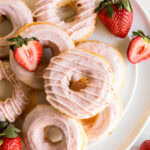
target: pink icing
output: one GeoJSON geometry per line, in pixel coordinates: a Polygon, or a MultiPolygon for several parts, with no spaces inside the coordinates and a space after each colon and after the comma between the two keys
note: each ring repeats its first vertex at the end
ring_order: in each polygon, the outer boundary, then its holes
{"type": "Polygon", "coordinates": [[[27,116],[24,122],[22,131],[23,133],[23,140],[24,138],[25,147],[29,150],[55,150],[79,150],[84,149],[83,144],[83,140],[87,140],[85,135],[84,139],[82,138],[81,134],[81,128],[77,122],[77,121],[62,114],[55,110],[53,107],[44,105],[39,105],[27,116]],[[49,126],[54,126],[58,128],[62,131],[62,139],[60,142],[53,144],[45,139],[44,129],[47,127],[51,127],[49,126]]]}
{"type": "Polygon", "coordinates": [[[102,59],[88,52],[77,49],[72,49],[74,50],[69,50],[56,57],[52,58],[51,62],[44,72],[45,86],[45,91],[47,95],[47,101],[55,107],[63,112],[69,116],[74,117],[72,118],[82,119],[89,118],[95,115],[106,107],[107,103],[107,98],[108,100],[111,95],[113,95],[112,86],[113,75],[110,66],[102,59]],[[75,80],[81,78],[83,76],[87,77],[89,81],[86,88],[81,90],[78,92],[73,91],[69,89],[70,80],[74,78],[75,80]]]}
{"type": "Polygon", "coordinates": [[[19,0],[0,0],[0,15],[4,15],[8,17],[10,20],[13,26],[13,31],[9,34],[5,36],[0,38],[0,57],[3,57],[8,56],[9,52],[10,48],[9,50],[7,39],[8,39],[16,35],[16,33],[20,28],[29,23],[33,22],[32,14],[30,10],[24,3],[19,0]]]}
{"type": "Polygon", "coordinates": [[[98,41],[86,41],[84,42],[80,42],[77,46],[77,48],[90,50],[97,54],[101,55],[102,56],[109,62],[111,67],[114,74],[114,83],[113,88],[117,91],[119,90],[124,81],[125,77],[125,64],[123,58],[119,52],[112,47],[102,42],[98,41]]]}
{"type": "MultiPolygon", "coordinates": [[[[55,26],[46,23],[44,24],[40,24],[32,25],[20,33],[21,36],[25,38],[35,37],[38,38],[42,46],[46,46],[52,48],[54,53],[58,54],[65,50],[74,48],[74,44],[73,42],[67,33],[64,31],[55,26]],[[58,48],[58,53],[56,48],[56,47],[58,48]]],[[[43,71],[45,67],[47,67],[48,64],[41,64],[35,72],[30,72],[25,69],[20,65],[17,63],[15,59],[12,50],[10,53],[10,63],[13,71],[18,79],[27,85],[33,88],[42,89],[44,88],[43,81],[43,71]]]]}
{"type": "Polygon", "coordinates": [[[77,15],[74,21],[67,23],[61,20],[60,19],[57,15],[57,6],[64,1],[60,0],[51,1],[47,0],[37,0],[35,12],[34,10],[34,17],[35,17],[37,21],[41,22],[42,21],[51,22],[49,23],[55,24],[63,29],[64,29],[69,33],[71,37],[74,41],[78,41],[82,39],[90,33],[95,27],[96,13],[95,15],[94,11],[96,7],[94,0],[79,0],[75,1],[75,5],[77,9],[77,15]],[[79,36],[74,36],[77,35],[79,36]]]}
{"type": "Polygon", "coordinates": [[[8,62],[4,62],[0,61],[0,74],[1,80],[4,79],[8,80],[12,85],[13,85],[14,89],[12,93],[12,97],[11,98],[7,98],[4,102],[0,102],[0,121],[5,121],[7,120],[11,122],[14,122],[16,118],[20,115],[25,108],[29,102],[29,98],[27,97],[28,93],[29,92],[27,88],[22,85],[15,77],[13,72],[11,71],[10,66],[8,62]]]}

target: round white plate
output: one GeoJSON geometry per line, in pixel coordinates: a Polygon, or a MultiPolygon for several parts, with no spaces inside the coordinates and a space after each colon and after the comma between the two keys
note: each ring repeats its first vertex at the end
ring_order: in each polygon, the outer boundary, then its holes
{"type": "MultiPolygon", "coordinates": [[[[124,150],[130,148],[132,144],[140,133],[144,126],[150,114],[150,91],[149,93],[150,85],[150,71],[149,67],[150,65],[150,61],[145,61],[137,65],[133,65],[128,61],[126,56],[127,54],[127,50],[130,40],[130,36],[132,35],[132,31],[139,29],[141,29],[148,34],[150,31],[150,20],[137,1],[132,1],[134,12],[134,21],[130,32],[128,37],[124,39],[117,38],[112,35],[98,20],[97,22],[96,29],[90,39],[95,40],[103,41],[111,45],[120,51],[124,57],[126,64],[126,81],[119,94],[123,107],[123,117],[119,125],[115,131],[108,137],[100,141],[93,143],[89,144],[87,150],[100,150],[98,149],[107,150],[124,150]]],[[[2,88],[6,85],[3,81],[0,81],[0,97],[6,89],[2,88]]],[[[27,3],[29,7],[33,9],[32,5],[36,1],[32,0],[22,0],[27,3]]],[[[7,27],[3,25],[0,25],[0,32],[7,30],[7,27]]],[[[42,96],[38,97],[38,101],[44,96],[41,92],[42,96]]]]}

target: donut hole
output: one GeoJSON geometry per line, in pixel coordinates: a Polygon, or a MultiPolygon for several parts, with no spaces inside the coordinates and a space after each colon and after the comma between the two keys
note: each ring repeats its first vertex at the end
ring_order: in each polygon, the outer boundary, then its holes
{"type": "Polygon", "coordinates": [[[60,51],[57,45],[56,44],[49,41],[44,41],[44,44],[42,41],[41,43],[43,46],[43,52],[41,62],[41,64],[49,64],[51,58],[60,54],[60,51]]]}
{"type": "Polygon", "coordinates": [[[69,88],[72,90],[77,92],[81,90],[81,89],[85,89],[87,86],[88,82],[88,78],[87,77],[83,77],[85,78],[82,78],[76,81],[72,80],[70,82],[69,88]]]}
{"type": "Polygon", "coordinates": [[[7,98],[12,96],[13,87],[11,83],[8,81],[4,79],[2,80],[0,80],[0,99],[1,101],[5,101],[7,98]]]}
{"type": "Polygon", "coordinates": [[[92,128],[93,126],[97,121],[99,117],[99,114],[96,115],[90,118],[81,120],[81,122],[84,126],[86,128],[92,128]]]}
{"type": "Polygon", "coordinates": [[[77,16],[77,12],[75,6],[74,8],[75,4],[74,2],[69,3],[68,1],[68,3],[64,3],[59,5],[57,10],[57,14],[61,21],[63,21],[67,23],[70,22],[74,21],[76,16],[77,16]]]}
{"type": "Polygon", "coordinates": [[[7,16],[0,15],[0,36],[2,37],[7,35],[13,30],[13,26],[9,18],[5,17],[7,16]]]}
{"type": "Polygon", "coordinates": [[[50,142],[54,144],[62,141],[63,137],[63,135],[61,129],[56,127],[57,126],[48,126],[50,127],[46,127],[45,130],[45,135],[46,141],[47,139],[49,143],[50,142]]]}

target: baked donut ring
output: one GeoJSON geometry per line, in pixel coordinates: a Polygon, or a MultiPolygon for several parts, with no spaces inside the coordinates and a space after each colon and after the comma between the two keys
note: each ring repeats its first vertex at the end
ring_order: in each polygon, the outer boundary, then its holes
{"type": "Polygon", "coordinates": [[[125,80],[125,71],[126,69],[124,60],[120,53],[115,49],[107,44],[104,43],[99,41],[84,41],[86,42],[81,42],[77,44],[77,48],[90,50],[97,54],[98,54],[104,57],[109,63],[111,67],[114,74],[114,83],[113,87],[115,91],[118,91],[121,87],[123,84],[125,80]]]}
{"type": "Polygon", "coordinates": [[[112,133],[112,132],[115,128],[119,122],[121,118],[122,114],[122,106],[119,99],[117,97],[113,97],[115,98],[112,98],[110,103],[102,112],[91,118],[90,119],[82,120],[81,121],[85,129],[86,133],[88,137],[88,140],[91,141],[98,140],[104,138],[110,134],[112,133]]]}
{"type": "Polygon", "coordinates": [[[84,119],[89,118],[95,115],[104,109],[108,104],[107,100],[113,93],[112,88],[113,74],[110,66],[104,58],[89,51],[77,49],[72,49],[65,52],[51,59],[51,63],[49,65],[45,70],[44,74],[45,84],[45,91],[47,95],[47,101],[54,107],[69,116],[73,118],[80,119],[84,119]],[[75,91],[70,89],[70,83],[74,81],[78,81],[86,77],[88,82],[87,82],[86,86],[79,90],[80,91],[75,91]]]}
{"type": "Polygon", "coordinates": [[[29,102],[29,90],[25,87],[17,80],[16,79],[14,74],[10,68],[10,66],[8,62],[4,62],[0,61],[0,80],[5,79],[7,80],[13,85],[14,89],[12,93],[12,97],[11,98],[7,98],[4,102],[0,101],[0,121],[5,121],[7,120],[11,122],[14,122],[17,117],[22,114],[23,111],[28,104],[29,102]]]}
{"type": "Polygon", "coordinates": [[[34,10],[34,16],[37,22],[42,22],[40,21],[49,22],[53,24],[54,24],[67,31],[71,37],[75,42],[79,41],[83,41],[85,40],[91,35],[95,28],[96,18],[97,15],[96,14],[94,11],[96,7],[95,1],[93,0],[37,0],[35,12],[34,10]],[[57,14],[57,9],[63,6],[69,5],[70,4],[71,6],[71,3],[74,3],[73,7],[76,9],[77,14],[74,20],[70,22],[66,22],[60,19],[60,18],[57,14]]]}
{"type": "MultiPolygon", "coordinates": [[[[49,23],[32,23],[22,28],[18,33],[19,36],[19,34],[24,38],[36,37],[39,40],[43,47],[50,47],[52,50],[53,56],[57,55],[63,51],[67,49],[71,49],[75,47],[73,42],[70,38],[68,34],[64,31],[55,26],[54,26],[49,23]]],[[[37,89],[42,89],[44,88],[43,83],[43,70],[49,65],[47,64],[41,64],[35,72],[30,72],[24,68],[19,64],[17,62],[15,59],[12,51],[10,51],[10,63],[13,71],[18,79],[28,86],[37,89]]]]}
{"type": "Polygon", "coordinates": [[[28,150],[83,150],[86,148],[87,142],[87,137],[81,124],[75,120],[64,115],[55,110],[53,107],[46,105],[39,105],[26,117],[24,122],[22,131],[24,140],[25,146],[28,150]],[[51,127],[56,127],[60,130],[62,134],[62,139],[61,137],[59,141],[53,143],[47,136],[45,132],[47,132],[49,128],[53,128],[51,127]]]}
{"type": "Polygon", "coordinates": [[[9,55],[9,54],[10,48],[9,50],[7,39],[8,39],[16,35],[16,33],[19,29],[25,25],[30,23],[34,21],[33,20],[32,14],[30,10],[22,1],[18,0],[0,0],[0,15],[3,15],[7,17],[11,21],[13,28],[12,32],[7,35],[3,37],[0,37],[0,57],[5,57],[9,55]]]}

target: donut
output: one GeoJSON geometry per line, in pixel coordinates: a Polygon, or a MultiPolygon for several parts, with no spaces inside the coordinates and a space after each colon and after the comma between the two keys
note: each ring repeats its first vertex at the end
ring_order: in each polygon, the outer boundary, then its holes
{"type": "Polygon", "coordinates": [[[89,119],[81,120],[82,124],[83,125],[85,130],[88,137],[88,140],[91,141],[99,140],[106,137],[106,136],[110,135],[115,128],[119,122],[121,118],[122,114],[122,105],[120,103],[120,99],[119,101],[118,97],[114,96],[111,100],[110,104],[100,113],[93,117],[89,119]]]}
{"type": "Polygon", "coordinates": [[[0,15],[3,15],[7,17],[11,22],[12,23],[13,29],[8,35],[1,37],[0,38],[0,58],[8,56],[9,54],[10,48],[9,50],[7,39],[11,38],[11,37],[15,36],[16,32],[22,27],[25,25],[30,23],[34,21],[33,20],[32,14],[30,10],[24,3],[19,0],[0,0],[0,15]]]}
{"type": "MultiPolygon", "coordinates": [[[[43,47],[50,47],[52,50],[53,56],[57,55],[63,51],[67,49],[71,49],[75,47],[73,42],[70,38],[68,34],[64,31],[55,26],[50,24],[51,23],[34,23],[27,25],[21,29],[20,30],[17,35],[21,35],[23,38],[27,38],[34,37],[38,38],[43,47]]],[[[11,67],[15,74],[18,79],[28,86],[32,88],[38,89],[42,89],[44,88],[43,75],[43,70],[49,65],[47,64],[41,64],[35,72],[30,72],[25,69],[19,64],[17,62],[15,59],[12,51],[10,51],[10,61],[11,67]]]]}
{"type": "Polygon", "coordinates": [[[44,72],[45,88],[46,98],[51,105],[65,114],[73,118],[80,119],[84,119],[89,118],[95,115],[106,107],[108,103],[107,100],[114,94],[112,89],[113,79],[113,74],[110,66],[104,58],[89,51],[78,49],[73,49],[64,52],[58,56],[51,58],[51,62],[44,72]],[[87,79],[86,85],[81,90],[77,91],[70,89],[71,82],[75,81],[77,82],[83,79],[87,79]]]}
{"type": "Polygon", "coordinates": [[[88,49],[92,51],[97,54],[101,55],[102,56],[109,62],[111,67],[114,74],[114,85],[113,87],[115,91],[118,91],[121,87],[123,84],[125,80],[125,71],[126,69],[124,60],[122,56],[117,50],[105,43],[98,41],[84,41],[86,42],[81,42],[77,44],[77,48],[86,49],[88,49]]]}
{"type": "Polygon", "coordinates": [[[16,79],[14,74],[10,68],[10,67],[9,63],[4,61],[0,61],[0,80],[5,79],[7,80],[13,85],[14,89],[12,92],[12,97],[8,98],[4,101],[0,101],[0,121],[5,121],[7,120],[11,122],[14,122],[17,117],[22,114],[23,111],[26,107],[30,101],[29,96],[29,89],[24,86],[16,79]]]}
{"type": "Polygon", "coordinates": [[[52,150],[50,149],[59,150],[85,150],[87,143],[87,137],[81,124],[77,121],[60,113],[53,108],[53,107],[46,105],[40,105],[36,107],[33,110],[25,119],[22,130],[23,138],[25,145],[25,147],[29,150],[52,150]],[[52,136],[50,140],[47,136],[48,132],[48,128],[54,128],[54,127],[58,129],[62,134],[62,136],[58,141],[52,136]]]}
{"type": "Polygon", "coordinates": [[[93,11],[95,11],[96,5],[94,0],[37,0],[36,7],[34,13],[34,18],[35,18],[37,22],[45,21],[54,24],[67,31],[71,37],[75,42],[79,41],[83,41],[85,40],[91,35],[95,28],[96,18],[97,14],[93,11]],[[57,15],[57,11],[61,6],[71,5],[72,7],[76,9],[77,14],[74,20],[70,22],[66,22],[60,19],[61,18],[57,15]]]}

